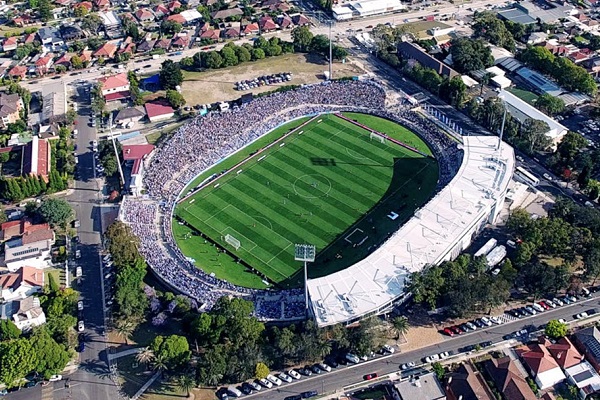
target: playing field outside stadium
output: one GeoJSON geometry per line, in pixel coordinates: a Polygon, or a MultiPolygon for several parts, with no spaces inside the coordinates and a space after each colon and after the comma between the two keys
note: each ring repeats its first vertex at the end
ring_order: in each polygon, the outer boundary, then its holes
{"type": "Polygon", "coordinates": [[[194,188],[209,176],[214,178],[176,206],[173,227],[175,239],[185,255],[195,260],[197,266],[227,281],[247,287],[264,287],[261,277],[249,271],[254,269],[281,287],[296,287],[302,283],[301,264],[294,261],[294,243],[314,243],[318,252],[316,261],[309,266],[309,277],[323,276],[347,267],[367,256],[431,197],[438,179],[438,166],[426,144],[415,134],[394,122],[365,114],[343,113],[346,117],[365,125],[367,129],[332,114],[294,121],[278,129],[202,174],[188,188],[194,188]],[[370,129],[383,133],[393,140],[389,140],[372,133],[370,129]],[[413,147],[415,151],[397,142],[413,147]]]}

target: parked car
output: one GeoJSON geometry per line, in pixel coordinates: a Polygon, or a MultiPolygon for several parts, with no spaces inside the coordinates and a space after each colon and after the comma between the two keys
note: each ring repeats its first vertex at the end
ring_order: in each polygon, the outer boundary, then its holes
{"type": "Polygon", "coordinates": [[[305,368],[301,368],[297,371],[301,374],[305,376],[310,376],[312,375],[312,371],[309,369],[305,368]]]}
{"type": "Polygon", "coordinates": [[[446,327],[448,328],[444,328],[442,332],[447,335],[451,337],[455,336],[454,335],[454,333],[450,328],[446,327]]]}
{"type": "Polygon", "coordinates": [[[257,391],[261,391],[262,387],[259,383],[255,381],[252,381],[247,383],[253,388],[253,390],[257,391]]]}
{"type": "Polygon", "coordinates": [[[502,320],[498,317],[496,316],[492,316],[491,318],[490,316],[490,321],[495,324],[498,325],[502,324],[502,320]]]}
{"type": "Polygon", "coordinates": [[[450,355],[450,353],[446,351],[447,352],[442,352],[438,354],[440,360],[442,360],[448,358],[450,355]]]}
{"type": "Polygon", "coordinates": [[[79,311],[83,310],[84,307],[83,302],[84,301],[78,301],[77,303],[77,307],[79,311]]]}
{"type": "Polygon", "coordinates": [[[269,389],[273,387],[273,383],[270,381],[266,379],[263,378],[258,380],[258,383],[264,387],[269,389]]]}
{"type": "Polygon", "coordinates": [[[459,335],[463,333],[463,331],[460,327],[456,326],[451,326],[450,328],[454,333],[459,335]]]}
{"type": "Polygon", "coordinates": [[[483,328],[487,326],[479,319],[475,319],[477,320],[473,320],[473,323],[479,328],[483,328]]]}
{"type": "Polygon", "coordinates": [[[54,375],[51,375],[49,379],[47,380],[50,382],[54,382],[61,381],[63,379],[62,375],[58,374],[54,375]]]}
{"type": "Polygon", "coordinates": [[[316,391],[306,391],[301,393],[301,397],[304,399],[310,398],[314,397],[318,395],[318,392],[316,391]]]}
{"type": "Polygon", "coordinates": [[[320,363],[316,365],[322,370],[326,372],[331,372],[331,368],[330,366],[323,363],[320,363]]]}
{"type": "Polygon", "coordinates": [[[370,380],[374,379],[378,377],[378,374],[376,373],[372,373],[368,374],[363,377],[365,381],[366,380],[370,380]]]}
{"type": "Polygon", "coordinates": [[[288,383],[292,382],[292,378],[290,376],[283,372],[282,372],[277,375],[277,377],[282,381],[284,381],[288,383]]]}
{"type": "Polygon", "coordinates": [[[471,322],[466,322],[465,325],[469,327],[471,330],[475,330],[478,328],[471,322]]]}
{"type": "Polygon", "coordinates": [[[78,330],[79,332],[83,332],[85,329],[84,323],[83,321],[79,321],[78,324],[78,330]]]}
{"type": "Polygon", "coordinates": [[[587,312],[583,312],[578,314],[574,315],[575,319],[583,319],[588,317],[588,313],[587,312]]]}
{"type": "Polygon", "coordinates": [[[391,346],[387,345],[383,345],[382,350],[383,353],[387,354],[391,354],[395,353],[395,348],[391,346]]]}
{"type": "Polygon", "coordinates": [[[408,362],[410,363],[405,363],[401,365],[401,370],[406,370],[414,368],[417,365],[413,362],[408,362]]]}
{"type": "Polygon", "coordinates": [[[435,355],[428,356],[423,359],[425,363],[432,363],[440,360],[439,355],[437,354],[433,354],[435,355]]]}
{"type": "Polygon", "coordinates": [[[317,375],[322,373],[323,371],[319,368],[317,364],[311,366],[307,366],[304,368],[310,369],[313,373],[317,374],[317,375]]]}
{"type": "Polygon", "coordinates": [[[300,374],[296,371],[292,369],[288,371],[287,374],[294,379],[299,380],[301,378],[300,374]]]}
{"type": "Polygon", "coordinates": [[[480,319],[482,323],[489,327],[493,325],[492,321],[488,318],[484,316],[485,317],[481,317],[480,319]]]}
{"type": "Polygon", "coordinates": [[[480,342],[480,347],[485,348],[489,347],[493,344],[492,341],[486,341],[481,343],[480,342]]]}
{"type": "Polygon", "coordinates": [[[542,312],[546,310],[539,304],[535,303],[534,303],[533,303],[531,307],[536,311],[541,313],[542,312]]]}
{"type": "Polygon", "coordinates": [[[525,309],[526,312],[531,315],[535,315],[537,314],[536,310],[532,307],[530,306],[526,306],[525,309]]]}

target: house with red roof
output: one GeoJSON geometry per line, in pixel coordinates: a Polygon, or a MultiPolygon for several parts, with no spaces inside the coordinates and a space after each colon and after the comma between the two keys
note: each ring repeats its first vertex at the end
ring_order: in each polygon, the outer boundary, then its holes
{"type": "Polygon", "coordinates": [[[154,48],[160,48],[165,50],[165,51],[169,49],[171,45],[171,39],[166,38],[162,38],[158,40],[157,40],[154,45],[154,48]]]}
{"type": "Polygon", "coordinates": [[[134,43],[124,43],[121,47],[118,52],[120,54],[129,53],[127,54],[133,55],[136,47],[134,43]]]}
{"type": "Polygon", "coordinates": [[[54,240],[55,236],[48,223],[34,224],[28,218],[23,218],[23,219],[5,222],[0,225],[0,240],[5,241],[26,236],[30,238],[40,234],[35,232],[44,232],[42,236],[37,236],[42,240],[49,239],[54,240]]]}
{"type": "Polygon", "coordinates": [[[37,136],[33,136],[33,140],[25,145],[23,169],[24,169],[24,173],[28,175],[41,176],[46,180],[51,169],[51,149],[50,142],[45,139],[41,139],[37,136]]]}
{"type": "Polygon", "coordinates": [[[281,29],[290,29],[293,27],[293,23],[290,17],[286,15],[282,15],[277,18],[277,23],[281,29]]]}
{"type": "Polygon", "coordinates": [[[14,79],[24,79],[26,75],[28,70],[26,66],[20,65],[15,65],[8,73],[9,77],[13,78],[14,79]]]}
{"type": "Polygon", "coordinates": [[[145,53],[151,51],[154,47],[156,40],[144,40],[137,45],[136,49],[138,53],[145,53]]]}
{"type": "Polygon", "coordinates": [[[224,37],[228,39],[236,39],[240,37],[240,32],[239,28],[235,27],[229,27],[231,28],[227,28],[224,33],[224,37]]]}
{"type": "Polygon", "coordinates": [[[18,39],[17,35],[12,37],[6,38],[2,44],[3,50],[4,51],[6,52],[16,50],[18,45],[18,39]]]}
{"type": "Polygon", "coordinates": [[[268,32],[276,30],[278,27],[277,25],[270,16],[264,16],[259,19],[259,25],[262,32],[268,32]]]}
{"type": "Polygon", "coordinates": [[[111,4],[109,0],[94,0],[94,5],[98,10],[103,11],[107,10],[110,8],[111,4]]]}
{"type": "Polygon", "coordinates": [[[25,298],[41,291],[45,284],[44,272],[36,268],[28,266],[23,266],[13,273],[4,274],[0,275],[0,302],[7,302],[25,298]]]}
{"type": "Polygon", "coordinates": [[[99,78],[98,81],[101,85],[102,89],[102,94],[106,101],[111,101],[124,99],[130,97],[130,84],[126,73],[121,73],[115,75],[107,76],[99,78]]]}
{"type": "Polygon", "coordinates": [[[558,364],[552,356],[544,344],[544,340],[542,337],[542,342],[525,345],[517,348],[516,351],[528,368],[536,383],[540,389],[545,389],[553,386],[560,382],[564,381],[566,377],[558,364]]]}
{"type": "Polygon", "coordinates": [[[499,359],[493,358],[484,362],[484,369],[491,378],[498,391],[503,395],[505,399],[516,400],[537,400],[536,396],[521,373],[519,368],[516,363],[507,356],[499,359]]]}
{"type": "Polygon", "coordinates": [[[171,21],[176,22],[181,24],[185,24],[186,22],[186,21],[185,17],[180,14],[174,14],[167,17],[168,22],[169,21],[171,21]]]}
{"type": "Polygon", "coordinates": [[[50,68],[53,64],[53,53],[49,53],[44,56],[38,59],[35,63],[36,74],[41,76],[44,75],[48,73],[50,68]]]}
{"type": "Polygon", "coordinates": [[[302,14],[294,14],[296,15],[291,15],[292,20],[295,26],[301,26],[310,25],[310,21],[307,17],[302,14]]]}
{"type": "Polygon", "coordinates": [[[162,4],[157,4],[153,9],[153,11],[157,19],[158,18],[159,19],[164,17],[165,15],[169,15],[169,10],[162,4]]]}
{"type": "Polygon", "coordinates": [[[35,42],[36,38],[36,33],[29,33],[31,34],[26,34],[23,41],[26,44],[31,44],[35,42]]]}
{"type": "Polygon", "coordinates": [[[93,56],[93,52],[90,50],[83,50],[79,56],[82,62],[84,63],[88,63],[92,61],[93,56]]]}
{"type": "Polygon", "coordinates": [[[174,48],[181,49],[186,48],[189,44],[189,36],[185,35],[179,35],[173,39],[170,45],[174,48]]]}
{"type": "Polygon", "coordinates": [[[74,8],[81,8],[85,9],[87,13],[91,12],[93,9],[93,4],[89,1],[84,1],[75,5],[74,8]]]}
{"type": "Polygon", "coordinates": [[[179,1],[175,0],[170,2],[166,5],[166,7],[170,13],[174,13],[175,12],[182,7],[182,5],[179,1]]]}
{"type": "Polygon", "coordinates": [[[243,36],[250,35],[256,35],[260,33],[260,28],[258,24],[256,23],[250,23],[246,25],[245,25],[242,30],[242,34],[243,36]]]}
{"type": "Polygon", "coordinates": [[[201,33],[200,37],[202,38],[200,39],[210,39],[216,41],[218,41],[220,37],[220,32],[222,32],[218,29],[210,29],[206,31],[201,33]]]}
{"type": "Polygon", "coordinates": [[[169,105],[165,102],[157,101],[155,102],[149,102],[145,104],[146,113],[150,122],[155,122],[171,118],[175,115],[175,110],[169,105]]]}
{"type": "Polygon", "coordinates": [[[115,44],[108,42],[104,44],[93,53],[94,57],[97,58],[102,57],[106,59],[112,59],[116,53],[118,49],[118,48],[115,44]]]}
{"type": "Polygon", "coordinates": [[[145,8],[140,8],[135,12],[135,16],[140,22],[145,23],[154,21],[155,17],[153,13],[149,9],[145,8]]]}
{"type": "Polygon", "coordinates": [[[146,157],[155,149],[154,145],[147,144],[145,145],[123,145],[123,158],[125,162],[131,164],[131,178],[129,182],[129,189],[132,195],[137,196],[141,196],[143,189],[143,179],[144,167],[143,162],[146,157]]]}
{"type": "Polygon", "coordinates": [[[541,337],[539,340],[548,350],[559,366],[563,369],[569,368],[582,362],[584,359],[583,355],[579,352],[571,341],[566,336],[559,339],[554,343],[550,342],[547,338],[541,337]]]}

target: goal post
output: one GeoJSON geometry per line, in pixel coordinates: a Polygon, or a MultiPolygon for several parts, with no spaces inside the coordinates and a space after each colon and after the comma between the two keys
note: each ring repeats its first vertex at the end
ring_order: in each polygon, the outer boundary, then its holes
{"type": "Polygon", "coordinates": [[[232,246],[237,250],[241,247],[241,243],[238,239],[233,236],[229,234],[226,234],[225,237],[225,241],[232,246]]]}
{"type": "Polygon", "coordinates": [[[370,132],[370,139],[371,141],[375,139],[376,140],[383,144],[385,144],[385,139],[383,136],[373,132],[370,132]]]}

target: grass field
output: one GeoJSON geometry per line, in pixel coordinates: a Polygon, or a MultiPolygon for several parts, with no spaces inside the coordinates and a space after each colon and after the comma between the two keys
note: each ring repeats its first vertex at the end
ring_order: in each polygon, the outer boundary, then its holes
{"type": "MultiPolygon", "coordinates": [[[[316,261],[309,266],[309,277],[323,276],[344,268],[362,259],[411,216],[414,210],[428,200],[437,183],[438,169],[436,161],[389,141],[383,143],[371,137],[368,131],[338,117],[332,115],[318,117],[268,149],[247,157],[308,120],[302,119],[283,126],[205,173],[187,187],[192,189],[207,177],[219,171],[230,170],[178,205],[175,214],[189,226],[173,223],[174,235],[184,254],[194,259],[200,268],[230,282],[249,287],[264,287],[261,278],[247,270],[245,263],[282,287],[296,287],[301,283],[300,264],[293,259],[294,243],[310,243],[316,245],[318,253],[316,261]],[[229,236],[241,241],[241,247],[237,250],[225,239],[229,236]],[[233,257],[219,251],[212,241],[231,252],[233,257]],[[398,213],[398,219],[392,220],[386,216],[392,212],[398,213]],[[239,257],[244,263],[238,264],[234,258],[239,257]]],[[[390,121],[367,115],[347,113],[346,116],[418,149],[427,154],[431,154],[426,144],[410,131],[390,121]]]]}
{"type": "Polygon", "coordinates": [[[531,105],[534,105],[538,97],[536,94],[530,91],[525,90],[516,88],[508,88],[507,91],[508,91],[527,103],[531,105]]]}

